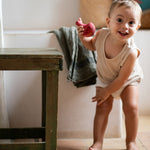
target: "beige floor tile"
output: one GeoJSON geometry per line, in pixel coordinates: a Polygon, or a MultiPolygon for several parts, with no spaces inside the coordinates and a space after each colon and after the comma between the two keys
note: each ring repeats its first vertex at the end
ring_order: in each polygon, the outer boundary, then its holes
{"type": "Polygon", "coordinates": [[[145,148],[146,150],[150,150],[150,132],[145,132],[147,131],[138,133],[138,138],[139,140],[145,148]]]}
{"type": "MultiPolygon", "coordinates": [[[[79,140],[81,139],[74,139],[70,140],[58,140],[58,146],[57,150],[89,150],[87,149],[91,146],[92,142],[92,139],[88,139],[82,140],[83,139],[79,140]]],[[[122,138],[113,138],[109,139],[104,139],[104,150],[125,150],[125,140],[122,138]]],[[[137,145],[139,149],[140,150],[146,150],[144,146],[142,145],[140,141],[137,140],[137,145]]]]}
{"type": "Polygon", "coordinates": [[[139,123],[138,138],[138,139],[141,143],[145,149],[146,150],[150,150],[150,116],[140,116],[139,123]]]}
{"type": "Polygon", "coordinates": [[[125,150],[125,142],[123,138],[114,138],[110,139],[104,139],[104,150],[125,150]]]}
{"type": "Polygon", "coordinates": [[[72,139],[68,140],[69,139],[65,140],[58,140],[58,146],[57,150],[88,150],[88,147],[91,145],[92,141],[91,139],[83,139],[85,140],[81,139],[72,139]]]}
{"type": "MultiPolygon", "coordinates": [[[[139,122],[139,130],[137,140],[137,145],[139,149],[140,150],[150,150],[150,117],[148,116],[141,116],[139,122]],[[147,134],[142,134],[145,133],[147,134]]],[[[89,146],[93,145],[92,144],[92,139],[74,139],[66,140],[62,139],[64,140],[58,140],[58,146],[57,150],[88,150],[89,146]]],[[[123,122],[123,132],[122,130],[123,135],[122,138],[108,138],[104,139],[104,149],[102,150],[125,150],[125,131],[124,120],[123,122]]]]}

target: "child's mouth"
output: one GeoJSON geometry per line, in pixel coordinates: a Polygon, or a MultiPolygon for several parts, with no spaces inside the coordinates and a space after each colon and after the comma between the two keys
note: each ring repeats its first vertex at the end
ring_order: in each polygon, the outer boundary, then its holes
{"type": "Polygon", "coordinates": [[[122,36],[124,36],[129,35],[127,34],[129,33],[125,32],[118,31],[118,33],[122,36]]]}

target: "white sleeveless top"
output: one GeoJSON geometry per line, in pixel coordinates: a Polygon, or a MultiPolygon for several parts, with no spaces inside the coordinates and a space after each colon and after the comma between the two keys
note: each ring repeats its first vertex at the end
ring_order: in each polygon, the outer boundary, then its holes
{"type": "MultiPolygon", "coordinates": [[[[103,28],[105,29],[102,29],[98,36],[95,44],[97,52],[97,75],[100,81],[107,85],[111,83],[118,75],[121,68],[128,56],[131,52],[136,50],[137,52],[137,48],[133,41],[133,39],[129,39],[127,43],[125,45],[122,50],[118,55],[111,59],[108,59],[105,54],[104,47],[105,41],[107,37],[110,33],[110,30],[107,28],[103,28]]],[[[134,82],[140,82],[143,77],[143,72],[139,64],[138,57],[137,59],[134,68],[126,83],[124,84],[127,85],[131,84],[134,82]]]]}

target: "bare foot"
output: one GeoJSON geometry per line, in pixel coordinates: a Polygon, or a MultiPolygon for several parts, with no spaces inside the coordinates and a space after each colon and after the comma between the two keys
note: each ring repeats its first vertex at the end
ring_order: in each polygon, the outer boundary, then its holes
{"type": "Polygon", "coordinates": [[[90,148],[89,146],[89,150],[102,150],[102,144],[98,143],[100,144],[97,143],[93,144],[90,148]]]}
{"type": "Polygon", "coordinates": [[[130,142],[127,146],[127,150],[138,150],[138,149],[135,142],[130,142]]]}

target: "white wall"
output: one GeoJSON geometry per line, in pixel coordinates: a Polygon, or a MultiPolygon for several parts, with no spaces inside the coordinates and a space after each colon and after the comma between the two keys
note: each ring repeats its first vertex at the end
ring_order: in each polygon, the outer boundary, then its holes
{"type": "Polygon", "coordinates": [[[150,30],[140,30],[136,33],[135,38],[135,40],[138,47],[141,49],[140,62],[143,69],[144,77],[142,82],[140,86],[140,90],[139,105],[140,115],[150,115],[150,99],[149,95],[150,83],[149,76],[150,78],[150,68],[149,70],[150,62],[149,56],[150,54],[150,48],[149,46],[150,42],[149,38],[150,40],[150,30]]]}
{"type": "Polygon", "coordinates": [[[79,0],[29,0],[3,0],[4,24],[4,28],[10,30],[33,30],[42,30],[54,28],[58,28],[63,25],[65,26],[65,25],[69,26],[74,24],[75,20],[78,19],[79,13],[79,0]]]}

